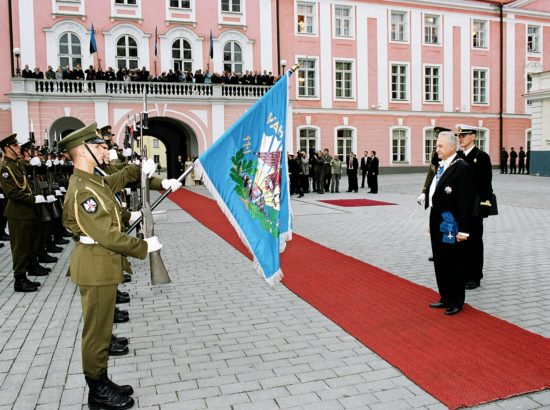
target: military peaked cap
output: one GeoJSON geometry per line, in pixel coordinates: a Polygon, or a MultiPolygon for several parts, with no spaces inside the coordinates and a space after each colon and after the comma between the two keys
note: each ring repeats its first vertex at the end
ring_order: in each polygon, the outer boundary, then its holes
{"type": "Polygon", "coordinates": [[[102,136],[111,136],[115,134],[112,134],[112,127],[109,125],[103,126],[100,130],[102,136]]]}
{"type": "Polygon", "coordinates": [[[457,135],[475,134],[477,131],[476,127],[474,127],[466,125],[457,125],[457,135]]]}
{"type": "Polygon", "coordinates": [[[20,145],[21,150],[26,150],[31,148],[32,143],[30,139],[24,143],[20,145]]]}
{"type": "Polygon", "coordinates": [[[9,135],[0,140],[0,147],[5,147],[18,143],[17,138],[17,134],[13,134],[9,135]]]}
{"type": "Polygon", "coordinates": [[[74,131],[68,135],[58,142],[58,149],[65,149],[69,151],[74,148],[83,144],[83,143],[96,144],[104,144],[105,142],[103,139],[98,137],[96,133],[97,124],[94,121],[94,123],[74,131]]]}
{"type": "Polygon", "coordinates": [[[437,135],[442,132],[447,131],[451,131],[451,129],[443,127],[437,126],[433,128],[433,130],[436,135],[437,135]]]}

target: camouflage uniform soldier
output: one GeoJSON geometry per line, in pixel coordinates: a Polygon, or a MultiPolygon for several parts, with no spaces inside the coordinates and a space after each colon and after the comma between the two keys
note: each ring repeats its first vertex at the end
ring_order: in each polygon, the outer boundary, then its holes
{"type": "MultiPolygon", "coordinates": [[[[128,167],[121,172],[105,177],[94,175],[94,167],[100,163],[97,159],[102,157],[104,148],[100,145],[105,141],[96,137],[96,124],[94,123],[70,134],[59,142],[60,146],[67,149],[74,163],[74,172],[69,181],[63,215],[63,224],[79,239],[71,255],[69,273],[72,280],[80,289],[83,318],[82,351],[83,371],[89,388],[88,403],[90,407],[110,409],[127,409],[134,405],[132,386],[120,386],[111,381],[107,376],[108,354],[111,337],[117,285],[123,281],[122,265],[124,256],[130,256],[142,259],[149,253],[162,247],[157,237],[141,239],[124,234],[120,206],[113,192],[119,191],[129,182],[139,178],[138,167],[128,167]]],[[[150,176],[154,173],[154,167],[143,167],[144,171],[150,176]]]]}

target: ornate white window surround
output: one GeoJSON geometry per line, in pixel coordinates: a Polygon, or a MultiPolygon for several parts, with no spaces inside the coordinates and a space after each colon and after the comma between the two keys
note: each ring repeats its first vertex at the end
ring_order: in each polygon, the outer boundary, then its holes
{"type": "MultiPolygon", "coordinates": [[[[200,69],[204,69],[206,65],[203,59],[203,45],[204,37],[200,36],[197,36],[195,32],[185,27],[178,27],[170,30],[164,35],[159,36],[160,49],[159,54],[161,58],[160,65],[160,72],[165,71],[167,72],[171,68],[171,48],[174,41],[179,38],[183,38],[190,42],[193,59],[193,71],[200,69]]],[[[216,58],[216,51],[214,55],[216,58]]]]}
{"type": "MultiPolygon", "coordinates": [[[[136,40],[138,48],[138,67],[146,66],[150,71],[152,69],[150,61],[149,38],[153,35],[145,33],[138,28],[131,24],[126,23],[122,23],[115,26],[109,31],[103,32],[105,40],[105,63],[101,66],[105,69],[112,66],[116,70],[116,58],[117,42],[120,37],[124,35],[128,35],[132,37],[136,40]]],[[[155,47],[152,43],[150,47],[155,47]]],[[[96,37],[98,35],[96,31],[96,37]]]]}
{"type": "Polygon", "coordinates": [[[223,72],[223,52],[225,44],[230,41],[235,41],[241,46],[242,52],[243,73],[247,70],[254,70],[253,61],[253,50],[254,40],[248,39],[243,33],[233,30],[222,32],[219,37],[213,39],[213,44],[214,56],[213,60],[214,64],[214,71],[219,72],[223,72]]]}
{"type": "MultiPolygon", "coordinates": [[[[46,37],[46,53],[47,63],[43,70],[50,64],[55,70],[59,64],[59,60],[58,51],[60,38],[64,33],[71,32],[75,34],[79,37],[83,51],[82,58],[82,65],[83,69],[87,68],[89,65],[93,64],[92,57],[87,50],[89,45],[90,31],[82,25],[72,20],[65,20],[54,24],[50,29],[44,29],[46,37]]],[[[98,35],[96,30],[96,39],[98,35]]]]}

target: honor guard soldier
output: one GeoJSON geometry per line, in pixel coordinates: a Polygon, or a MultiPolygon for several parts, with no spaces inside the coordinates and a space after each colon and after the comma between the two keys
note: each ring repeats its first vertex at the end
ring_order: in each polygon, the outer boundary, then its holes
{"type": "MultiPolygon", "coordinates": [[[[83,371],[89,388],[88,405],[92,408],[115,409],[127,409],[134,405],[132,386],[120,386],[111,381],[107,376],[108,352],[112,333],[113,315],[115,305],[117,285],[123,281],[123,255],[144,259],[148,253],[158,250],[162,247],[157,237],[142,239],[128,235],[124,232],[120,207],[114,193],[121,190],[126,184],[139,178],[139,172],[135,166],[126,168],[121,172],[105,177],[94,174],[94,168],[101,163],[97,160],[104,154],[104,140],[97,137],[95,122],[70,134],[59,142],[60,147],[68,150],[74,164],[74,171],[69,181],[63,214],[63,224],[78,240],[71,254],[69,272],[72,281],[78,285],[80,291],[83,317],[82,350],[82,359],[83,371]]],[[[154,172],[154,167],[143,167],[143,171],[150,177],[154,172]]]]}
{"type": "Polygon", "coordinates": [[[38,266],[34,236],[34,232],[38,223],[38,215],[37,204],[46,204],[46,199],[41,195],[34,195],[28,180],[25,162],[20,159],[21,152],[15,133],[0,139],[0,148],[4,154],[5,161],[0,170],[0,180],[3,192],[7,200],[4,214],[7,218],[12,256],[14,276],[14,290],[18,292],[36,292],[41,282],[31,281],[27,278],[27,272],[31,273],[36,276],[43,276],[48,274],[50,269],[38,266]]]}

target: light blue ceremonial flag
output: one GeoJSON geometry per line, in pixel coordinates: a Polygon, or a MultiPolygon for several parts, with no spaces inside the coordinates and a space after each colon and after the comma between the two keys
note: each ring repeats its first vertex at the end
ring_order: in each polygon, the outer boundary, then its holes
{"type": "Polygon", "coordinates": [[[252,253],[255,267],[271,285],[279,281],[283,275],[280,266],[280,254],[284,249],[286,241],[291,239],[291,228],[286,146],[286,124],[288,100],[288,84],[289,72],[276,82],[274,86],[240,117],[215,143],[200,156],[195,166],[196,172],[202,173],[203,181],[238,233],[241,239],[252,253]]]}
{"type": "Polygon", "coordinates": [[[96,53],[97,51],[97,46],[95,36],[95,32],[93,24],[92,24],[90,40],[89,49],[90,54],[96,53]]]}

